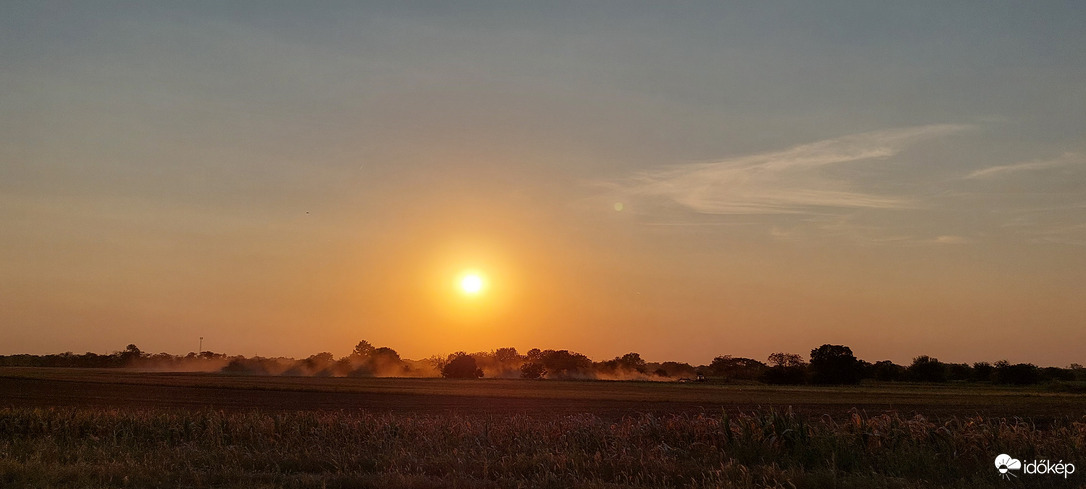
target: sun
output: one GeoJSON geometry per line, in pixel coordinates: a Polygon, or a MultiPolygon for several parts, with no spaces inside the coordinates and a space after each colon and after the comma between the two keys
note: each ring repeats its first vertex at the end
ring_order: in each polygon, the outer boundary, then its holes
{"type": "Polygon", "coordinates": [[[465,272],[461,277],[459,281],[459,288],[461,292],[469,296],[475,296],[480,294],[486,289],[486,281],[482,275],[476,272],[465,272]]]}

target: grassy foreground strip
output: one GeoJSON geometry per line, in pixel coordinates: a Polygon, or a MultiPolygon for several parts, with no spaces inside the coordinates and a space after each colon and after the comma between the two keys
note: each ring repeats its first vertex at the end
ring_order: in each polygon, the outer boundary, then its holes
{"type": "Polygon", "coordinates": [[[218,487],[241,488],[286,487],[591,487],[802,487],[992,487],[998,484],[1076,487],[1081,473],[1068,482],[1052,476],[1002,482],[992,463],[997,454],[1008,453],[1022,459],[1042,458],[1075,462],[1086,472],[1086,422],[1064,419],[1041,429],[1021,420],[957,418],[939,422],[890,414],[866,416],[856,411],[848,421],[809,421],[805,417],[772,411],[713,415],[630,416],[615,422],[588,414],[558,417],[379,414],[355,411],[266,413],[206,411],[0,408],[0,486],[19,488],[152,487],[218,487]]]}

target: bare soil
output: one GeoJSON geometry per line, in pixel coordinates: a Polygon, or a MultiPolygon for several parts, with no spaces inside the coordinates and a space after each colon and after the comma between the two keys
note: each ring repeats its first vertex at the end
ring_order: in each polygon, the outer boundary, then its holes
{"type": "Polygon", "coordinates": [[[983,386],[930,386],[913,384],[837,387],[784,387],[753,385],[685,384],[654,382],[574,381],[502,379],[458,380],[399,378],[331,378],[243,376],[203,373],[170,373],[96,369],[0,368],[0,407],[82,407],[128,409],[194,409],[303,411],[360,410],[429,414],[448,413],[539,416],[589,413],[606,418],[642,413],[718,413],[774,409],[815,417],[829,416],[840,420],[858,409],[870,416],[892,411],[905,416],[921,415],[931,418],[978,416],[989,418],[1026,418],[1043,425],[1055,418],[1081,418],[1086,415],[1086,395],[1050,393],[1035,389],[1000,389],[983,386]]]}

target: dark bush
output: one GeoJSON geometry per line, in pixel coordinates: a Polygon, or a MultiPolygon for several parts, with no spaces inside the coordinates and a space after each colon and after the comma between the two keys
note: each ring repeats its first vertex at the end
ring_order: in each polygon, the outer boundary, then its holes
{"type": "Polygon", "coordinates": [[[482,370],[478,368],[476,361],[473,357],[463,352],[458,352],[451,355],[441,370],[442,376],[446,378],[479,378],[483,376],[482,370]]]}
{"type": "Polygon", "coordinates": [[[937,359],[926,355],[922,355],[915,358],[907,370],[907,376],[909,380],[923,382],[947,382],[947,366],[937,359]]]}
{"type": "Polygon", "coordinates": [[[1035,365],[1022,363],[1016,364],[1010,364],[1004,360],[996,363],[995,367],[994,382],[1002,384],[1025,385],[1038,383],[1041,380],[1040,371],[1035,365]]]}
{"type": "Polygon", "coordinates": [[[835,345],[825,344],[811,351],[811,357],[809,368],[812,383],[821,384],[858,384],[862,376],[863,368],[849,347],[842,345],[835,345]]]}
{"type": "Polygon", "coordinates": [[[521,377],[527,379],[538,379],[542,377],[546,374],[546,369],[542,363],[529,362],[521,365],[521,377]]]}

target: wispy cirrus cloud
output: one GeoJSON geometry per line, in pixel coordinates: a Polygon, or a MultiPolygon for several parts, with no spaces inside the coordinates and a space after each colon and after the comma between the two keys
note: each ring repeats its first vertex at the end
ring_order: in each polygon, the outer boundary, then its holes
{"type": "Polygon", "coordinates": [[[1029,161],[1007,165],[996,166],[978,170],[969,174],[964,178],[969,179],[995,178],[1023,172],[1034,171],[1086,163],[1086,156],[1078,153],[1071,152],[1067,152],[1055,158],[1029,161]]]}
{"type": "Polygon", "coordinates": [[[971,127],[966,125],[938,124],[861,133],[797,146],[785,150],[732,158],[710,163],[688,164],[640,172],[628,181],[617,185],[621,198],[653,197],[668,199],[691,211],[704,214],[797,214],[814,212],[819,209],[892,209],[913,207],[915,203],[910,198],[863,191],[853,182],[840,176],[831,177],[825,171],[834,166],[857,161],[875,161],[891,157],[920,140],[952,134],[971,127]]]}

